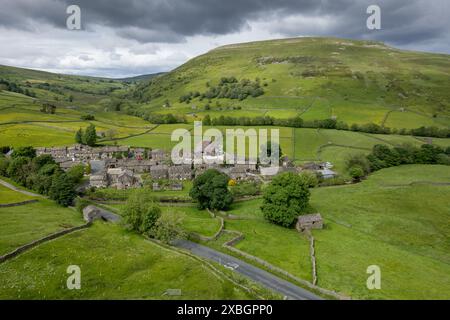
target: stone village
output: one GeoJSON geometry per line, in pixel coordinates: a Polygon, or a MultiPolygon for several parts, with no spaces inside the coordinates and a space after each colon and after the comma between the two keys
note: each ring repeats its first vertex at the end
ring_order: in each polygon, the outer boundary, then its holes
{"type": "MultiPolygon", "coordinates": [[[[47,147],[37,148],[37,155],[49,154],[60,166],[64,171],[72,167],[81,164],[89,167],[89,187],[101,188],[110,187],[120,189],[134,188],[142,186],[142,175],[146,174],[150,176],[152,181],[167,180],[171,182],[169,188],[174,191],[183,189],[182,181],[193,179],[207,169],[214,168],[226,174],[233,180],[260,180],[268,177],[263,170],[269,169],[260,165],[247,162],[243,164],[221,164],[209,163],[195,164],[197,163],[175,165],[171,160],[170,153],[160,149],[135,148],[126,146],[113,146],[91,147],[83,145],[75,145],[62,147],[47,147]]],[[[330,163],[308,163],[302,166],[295,166],[289,158],[285,156],[281,158],[279,172],[309,170],[313,171],[325,178],[331,178],[336,175],[330,163]]],[[[194,148],[194,154],[198,156],[200,154],[205,158],[213,159],[217,157],[223,157],[223,152],[217,150],[213,142],[204,140],[194,148]]],[[[153,191],[162,190],[159,182],[153,182],[153,191]]]]}

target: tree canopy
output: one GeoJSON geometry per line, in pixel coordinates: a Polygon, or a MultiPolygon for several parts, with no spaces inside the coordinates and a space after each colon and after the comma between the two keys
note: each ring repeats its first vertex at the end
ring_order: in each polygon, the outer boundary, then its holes
{"type": "Polygon", "coordinates": [[[194,179],[192,188],[189,195],[195,200],[198,201],[198,207],[202,209],[227,210],[233,201],[233,197],[228,189],[228,185],[229,177],[226,175],[214,169],[209,169],[194,179]]]}
{"type": "Polygon", "coordinates": [[[290,172],[286,172],[276,176],[264,191],[263,198],[263,202],[261,209],[265,217],[269,222],[286,227],[291,227],[295,220],[308,205],[310,194],[306,181],[296,174],[290,172]]]}

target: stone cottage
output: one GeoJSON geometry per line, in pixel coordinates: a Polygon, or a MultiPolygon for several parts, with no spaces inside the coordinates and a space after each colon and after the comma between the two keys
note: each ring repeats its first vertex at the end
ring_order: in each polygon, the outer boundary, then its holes
{"type": "Polygon", "coordinates": [[[160,179],[167,179],[168,177],[168,166],[166,165],[155,165],[157,166],[152,166],[150,169],[150,174],[152,178],[157,180],[160,179]]]}
{"type": "Polygon", "coordinates": [[[169,179],[174,180],[188,180],[192,179],[192,174],[193,172],[190,165],[177,165],[175,166],[170,166],[168,169],[168,173],[169,179]]]}

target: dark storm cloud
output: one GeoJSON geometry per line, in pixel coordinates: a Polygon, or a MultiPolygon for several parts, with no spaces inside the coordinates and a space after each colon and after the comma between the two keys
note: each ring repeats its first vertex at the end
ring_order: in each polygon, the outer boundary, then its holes
{"type": "Polygon", "coordinates": [[[279,21],[290,15],[300,15],[306,17],[328,17],[335,22],[324,28],[311,21],[310,25],[298,28],[294,25],[282,25],[275,23],[271,30],[288,36],[305,34],[318,35],[347,36],[365,38],[373,38],[399,44],[405,44],[442,37],[450,31],[448,19],[442,14],[449,11],[449,0],[399,0],[395,1],[353,0],[183,0],[150,0],[144,1],[132,0],[128,1],[120,0],[43,0],[39,1],[25,0],[10,0],[3,4],[0,16],[0,24],[12,28],[34,28],[39,22],[46,22],[60,28],[65,28],[65,8],[72,3],[81,6],[83,27],[88,30],[97,24],[113,28],[119,36],[135,39],[140,42],[181,42],[187,36],[200,35],[221,35],[239,31],[247,26],[248,21],[263,21],[269,17],[279,21]],[[369,4],[378,4],[382,10],[382,30],[378,32],[371,32],[364,26],[367,15],[365,11],[369,4]]]}

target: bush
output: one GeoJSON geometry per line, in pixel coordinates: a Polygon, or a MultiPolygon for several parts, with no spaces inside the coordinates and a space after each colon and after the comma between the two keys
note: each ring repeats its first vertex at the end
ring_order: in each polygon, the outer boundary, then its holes
{"type": "Polygon", "coordinates": [[[182,238],[186,238],[187,236],[186,232],[182,229],[182,223],[184,216],[177,213],[172,212],[167,214],[162,215],[156,222],[154,227],[152,230],[151,235],[155,238],[163,242],[168,244],[174,240],[182,238]]]}
{"type": "Polygon", "coordinates": [[[82,213],[84,208],[91,204],[90,203],[88,200],[78,197],[75,200],[75,207],[78,212],[82,213]]]}
{"type": "Polygon", "coordinates": [[[161,210],[157,204],[153,200],[151,196],[149,191],[145,189],[135,189],[130,195],[123,210],[124,220],[125,224],[131,229],[138,232],[143,233],[149,234],[157,221],[161,215],[161,210]]]}
{"type": "Polygon", "coordinates": [[[363,170],[363,176],[367,175],[370,171],[370,164],[367,158],[364,154],[360,153],[358,154],[350,154],[345,160],[345,167],[348,171],[356,166],[363,170]]]}
{"type": "Polygon", "coordinates": [[[308,186],[302,178],[298,175],[293,173],[287,172],[279,175],[274,178],[264,192],[263,203],[261,209],[265,217],[269,222],[286,227],[291,227],[295,220],[308,205],[310,194],[308,186]]]}
{"type": "Polygon", "coordinates": [[[85,166],[81,164],[71,167],[67,172],[68,177],[72,179],[72,181],[76,184],[80,183],[84,175],[85,171],[85,166]]]}
{"type": "Polygon", "coordinates": [[[310,171],[304,171],[299,175],[305,185],[306,184],[309,188],[313,188],[317,187],[319,182],[316,174],[310,171]]]}
{"type": "Polygon", "coordinates": [[[355,182],[356,181],[361,181],[359,180],[365,176],[365,175],[364,171],[362,167],[358,165],[353,165],[349,170],[349,174],[355,182]]]}
{"type": "Polygon", "coordinates": [[[9,159],[1,155],[0,158],[0,175],[2,176],[6,176],[7,174],[7,170],[9,166],[9,159]]]}
{"type": "MultiPolygon", "coordinates": [[[[261,188],[260,184],[256,182],[243,181],[238,183],[230,188],[231,193],[235,198],[238,197],[253,196],[257,195],[261,193],[261,188]]],[[[235,180],[231,180],[229,181],[233,181],[235,180]]]]}

